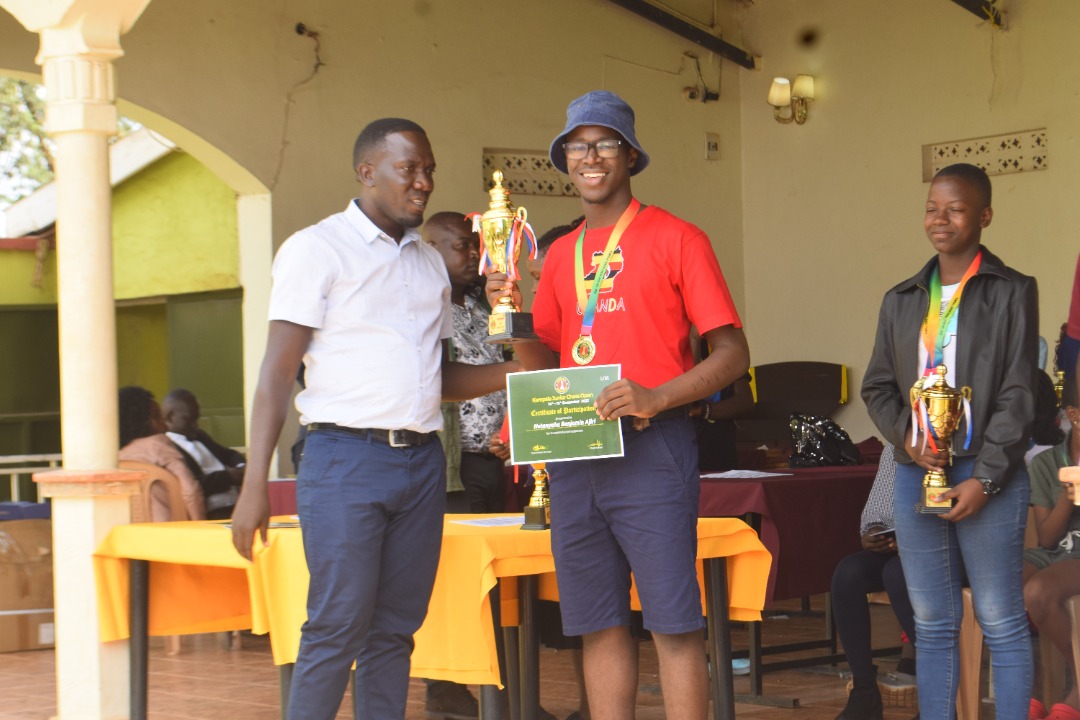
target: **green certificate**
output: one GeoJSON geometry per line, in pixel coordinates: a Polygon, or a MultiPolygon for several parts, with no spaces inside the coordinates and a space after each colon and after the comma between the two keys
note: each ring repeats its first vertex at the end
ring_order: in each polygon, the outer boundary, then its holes
{"type": "Polygon", "coordinates": [[[566,461],[591,458],[620,457],[624,454],[619,420],[601,420],[595,411],[594,403],[601,390],[620,378],[621,366],[617,364],[514,373],[507,376],[511,460],[513,464],[566,461]]]}

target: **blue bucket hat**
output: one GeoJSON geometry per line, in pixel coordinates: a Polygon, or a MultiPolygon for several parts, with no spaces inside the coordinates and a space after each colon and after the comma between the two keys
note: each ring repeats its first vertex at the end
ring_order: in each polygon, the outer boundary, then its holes
{"type": "Polygon", "coordinates": [[[563,173],[568,173],[566,156],[562,146],[566,140],[566,136],[578,127],[588,125],[604,126],[616,131],[640,153],[635,167],[630,169],[630,176],[638,174],[648,166],[650,159],[637,140],[634,129],[635,117],[634,111],[622,98],[608,91],[592,91],[570,102],[567,111],[567,123],[564,129],[551,143],[549,153],[552,164],[563,173]]]}

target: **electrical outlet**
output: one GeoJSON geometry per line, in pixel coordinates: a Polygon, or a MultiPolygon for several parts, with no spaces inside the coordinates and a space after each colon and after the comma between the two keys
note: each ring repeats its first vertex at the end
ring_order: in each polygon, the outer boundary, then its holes
{"type": "Polygon", "coordinates": [[[705,132],[705,160],[719,160],[720,156],[720,137],[719,133],[711,132],[705,132]]]}

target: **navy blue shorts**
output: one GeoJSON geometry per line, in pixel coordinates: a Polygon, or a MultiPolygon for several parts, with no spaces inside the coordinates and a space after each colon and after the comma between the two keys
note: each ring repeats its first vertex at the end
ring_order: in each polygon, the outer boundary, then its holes
{"type": "Polygon", "coordinates": [[[679,634],[705,628],[696,571],[697,527],[700,483],[696,437],[689,419],[677,418],[654,421],[645,431],[634,431],[624,419],[624,457],[549,464],[553,548],[565,635],[580,635],[630,623],[630,578],[632,570],[648,631],[663,634],[679,634]]]}

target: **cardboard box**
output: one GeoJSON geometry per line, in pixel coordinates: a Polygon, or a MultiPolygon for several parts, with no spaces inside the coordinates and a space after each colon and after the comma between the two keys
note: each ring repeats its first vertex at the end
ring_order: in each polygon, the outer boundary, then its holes
{"type": "Polygon", "coordinates": [[[54,647],[53,595],[53,564],[51,520],[27,519],[0,522],[0,652],[6,652],[54,647]]]}

